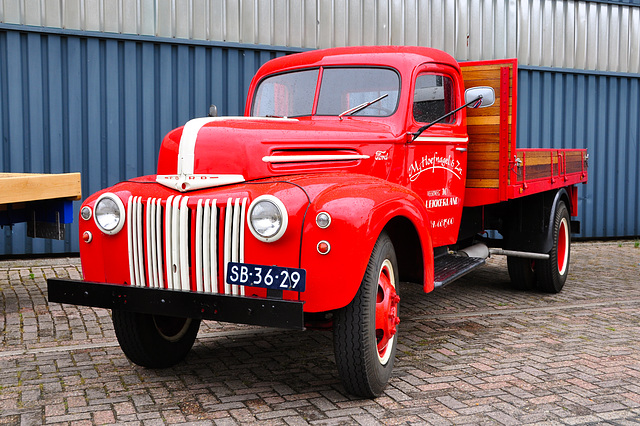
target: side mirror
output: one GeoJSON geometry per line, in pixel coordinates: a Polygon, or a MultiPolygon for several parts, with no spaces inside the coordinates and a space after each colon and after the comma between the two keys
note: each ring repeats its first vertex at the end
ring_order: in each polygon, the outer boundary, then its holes
{"type": "Polygon", "coordinates": [[[470,106],[473,108],[480,108],[492,106],[495,102],[495,93],[493,87],[482,86],[470,88],[465,91],[465,103],[471,103],[479,97],[481,98],[479,102],[470,106]]]}
{"type": "Polygon", "coordinates": [[[208,116],[211,117],[217,117],[217,108],[216,106],[212,104],[211,106],[210,104],[208,116]]]}

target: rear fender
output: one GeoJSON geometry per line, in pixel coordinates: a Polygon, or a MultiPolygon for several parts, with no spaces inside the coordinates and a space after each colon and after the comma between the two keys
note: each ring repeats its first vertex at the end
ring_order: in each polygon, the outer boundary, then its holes
{"type": "MultiPolygon", "coordinates": [[[[569,210],[572,217],[576,214],[571,195],[565,187],[557,190],[548,191],[514,200],[511,205],[504,248],[509,250],[524,251],[540,253],[549,253],[553,247],[553,225],[558,202],[563,201],[569,210]]],[[[569,186],[569,191],[573,190],[569,186]]]]}
{"type": "Polygon", "coordinates": [[[424,269],[422,273],[426,290],[433,289],[433,270],[432,247],[428,217],[422,201],[416,194],[402,187],[383,180],[364,176],[342,176],[332,177],[324,176],[324,182],[333,181],[325,186],[321,192],[313,195],[310,190],[311,205],[305,221],[302,245],[301,266],[307,270],[307,288],[305,294],[305,312],[316,312],[332,310],[346,306],[355,296],[363,278],[374,245],[380,234],[390,222],[396,218],[405,218],[410,222],[419,242],[424,269]],[[326,229],[321,229],[316,223],[316,218],[319,212],[328,212],[332,218],[331,223],[326,229]],[[323,241],[327,242],[331,248],[328,254],[319,254],[318,244],[323,241]]]}

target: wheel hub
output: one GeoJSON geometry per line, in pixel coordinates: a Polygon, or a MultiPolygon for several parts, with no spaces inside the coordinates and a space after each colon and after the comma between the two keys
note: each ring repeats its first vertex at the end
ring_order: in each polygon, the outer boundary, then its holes
{"type": "Polygon", "coordinates": [[[391,263],[387,260],[383,264],[379,274],[376,307],[376,335],[378,355],[381,362],[385,363],[390,356],[393,340],[397,331],[397,326],[400,322],[398,314],[398,306],[400,298],[396,291],[395,283],[395,279],[391,263]]]}
{"type": "Polygon", "coordinates": [[[567,222],[564,217],[560,223],[558,234],[557,253],[557,266],[559,275],[563,275],[566,271],[568,261],[569,251],[569,228],[567,222]]]}

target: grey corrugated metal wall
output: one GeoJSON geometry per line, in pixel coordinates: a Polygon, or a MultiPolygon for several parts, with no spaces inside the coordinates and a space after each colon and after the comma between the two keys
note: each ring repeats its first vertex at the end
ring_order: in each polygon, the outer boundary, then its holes
{"type": "MultiPolygon", "coordinates": [[[[163,137],[168,131],[197,116],[206,116],[210,103],[217,104],[220,115],[242,115],[248,86],[258,67],[271,58],[289,53],[291,49],[251,46],[182,43],[175,40],[107,35],[98,33],[92,35],[60,30],[45,30],[32,27],[0,25],[0,134],[3,146],[0,157],[3,172],[37,172],[42,173],[81,172],[83,197],[125,179],[155,172],[158,148],[163,137]]],[[[53,241],[27,238],[25,224],[18,224],[12,229],[5,227],[0,254],[12,254],[79,251],[77,226],[71,226],[72,231],[65,241],[53,241]]],[[[74,203],[77,217],[78,203],[74,203]]]]}
{"type": "Polygon", "coordinates": [[[188,39],[313,48],[322,48],[352,45],[424,45],[444,50],[460,60],[492,59],[517,56],[522,64],[624,72],[640,72],[640,0],[296,0],[0,0],[0,22],[82,30],[188,39]]]}

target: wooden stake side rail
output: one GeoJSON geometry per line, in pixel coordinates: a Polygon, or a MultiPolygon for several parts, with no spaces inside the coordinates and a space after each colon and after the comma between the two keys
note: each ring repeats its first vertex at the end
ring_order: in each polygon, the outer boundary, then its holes
{"type": "Polygon", "coordinates": [[[80,173],[50,174],[10,173],[0,173],[0,205],[7,204],[34,201],[58,199],[79,200],[81,197],[80,173]]]}
{"type": "Polygon", "coordinates": [[[510,181],[508,198],[516,198],[560,187],[586,182],[588,177],[588,161],[586,149],[517,149],[514,158],[510,163],[510,181]]]}

